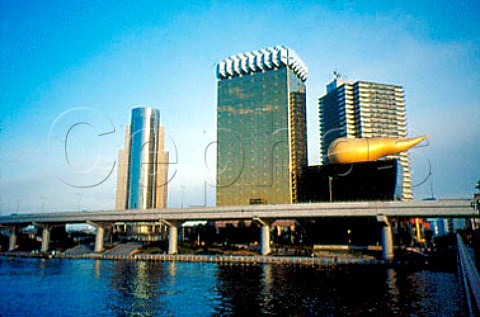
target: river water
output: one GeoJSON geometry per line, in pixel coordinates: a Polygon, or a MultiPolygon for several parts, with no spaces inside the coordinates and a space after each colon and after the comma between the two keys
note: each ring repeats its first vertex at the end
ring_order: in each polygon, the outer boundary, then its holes
{"type": "Polygon", "coordinates": [[[318,268],[294,266],[268,265],[228,265],[211,263],[76,260],[13,258],[0,258],[0,316],[42,316],[46,317],[63,316],[378,316],[465,316],[466,308],[462,306],[462,291],[460,282],[455,273],[401,268],[387,268],[376,266],[359,266],[318,268]]]}

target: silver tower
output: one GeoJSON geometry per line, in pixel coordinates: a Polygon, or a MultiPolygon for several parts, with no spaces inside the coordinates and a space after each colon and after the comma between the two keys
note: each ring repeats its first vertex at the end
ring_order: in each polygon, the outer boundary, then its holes
{"type": "Polygon", "coordinates": [[[132,110],[131,125],[126,127],[125,142],[125,149],[119,151],[119,156],[116,205],[116,209],[133,209],[166,208],[167,200],[168,166],[168,152],[164,152],[164,141],[165,133],[164,129],[160,124],[160,111],[147,107],[140,107],[132,110]]]}

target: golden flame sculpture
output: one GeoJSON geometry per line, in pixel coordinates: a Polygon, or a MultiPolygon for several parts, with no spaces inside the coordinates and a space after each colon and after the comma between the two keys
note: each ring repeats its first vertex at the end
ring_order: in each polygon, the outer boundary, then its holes
{"type": "Polygon", "coordinates": [[[406,151],[426,139],[427,135],[415,138],[358,138],[354,139],[346,138],[339,138],[332,142],[328,149],[328,158],[331,163],[349,163],[373,161],[381,157],[406,151]]]}

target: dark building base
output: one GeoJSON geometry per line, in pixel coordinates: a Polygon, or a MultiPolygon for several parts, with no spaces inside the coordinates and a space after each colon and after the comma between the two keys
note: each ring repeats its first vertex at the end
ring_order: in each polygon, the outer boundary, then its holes
{"type": "Polygon", "coordinates": [[[345,164],[331,164],[319,166],[309,166],[304,169],[302,175],[302,180],[299,189],[298,202],[317,202],[340,201],[381,201],[395,200],[395,192],[397,180],[397,160],[382,160],[380,161],[345,164]]]}

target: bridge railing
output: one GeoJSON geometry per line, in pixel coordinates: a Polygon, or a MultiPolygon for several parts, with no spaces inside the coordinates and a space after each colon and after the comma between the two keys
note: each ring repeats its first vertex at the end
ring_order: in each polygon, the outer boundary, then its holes
{"type": "Polygon", "coordinates": [[[462,276],[465,292],[467,304],[469,311],[469,316],[476,316],[476,314],[480,313],[480,276],[475,264],[462,239],[460,235],[461,234],[457,234],[457,244],[461,270],[462,276]]]}

